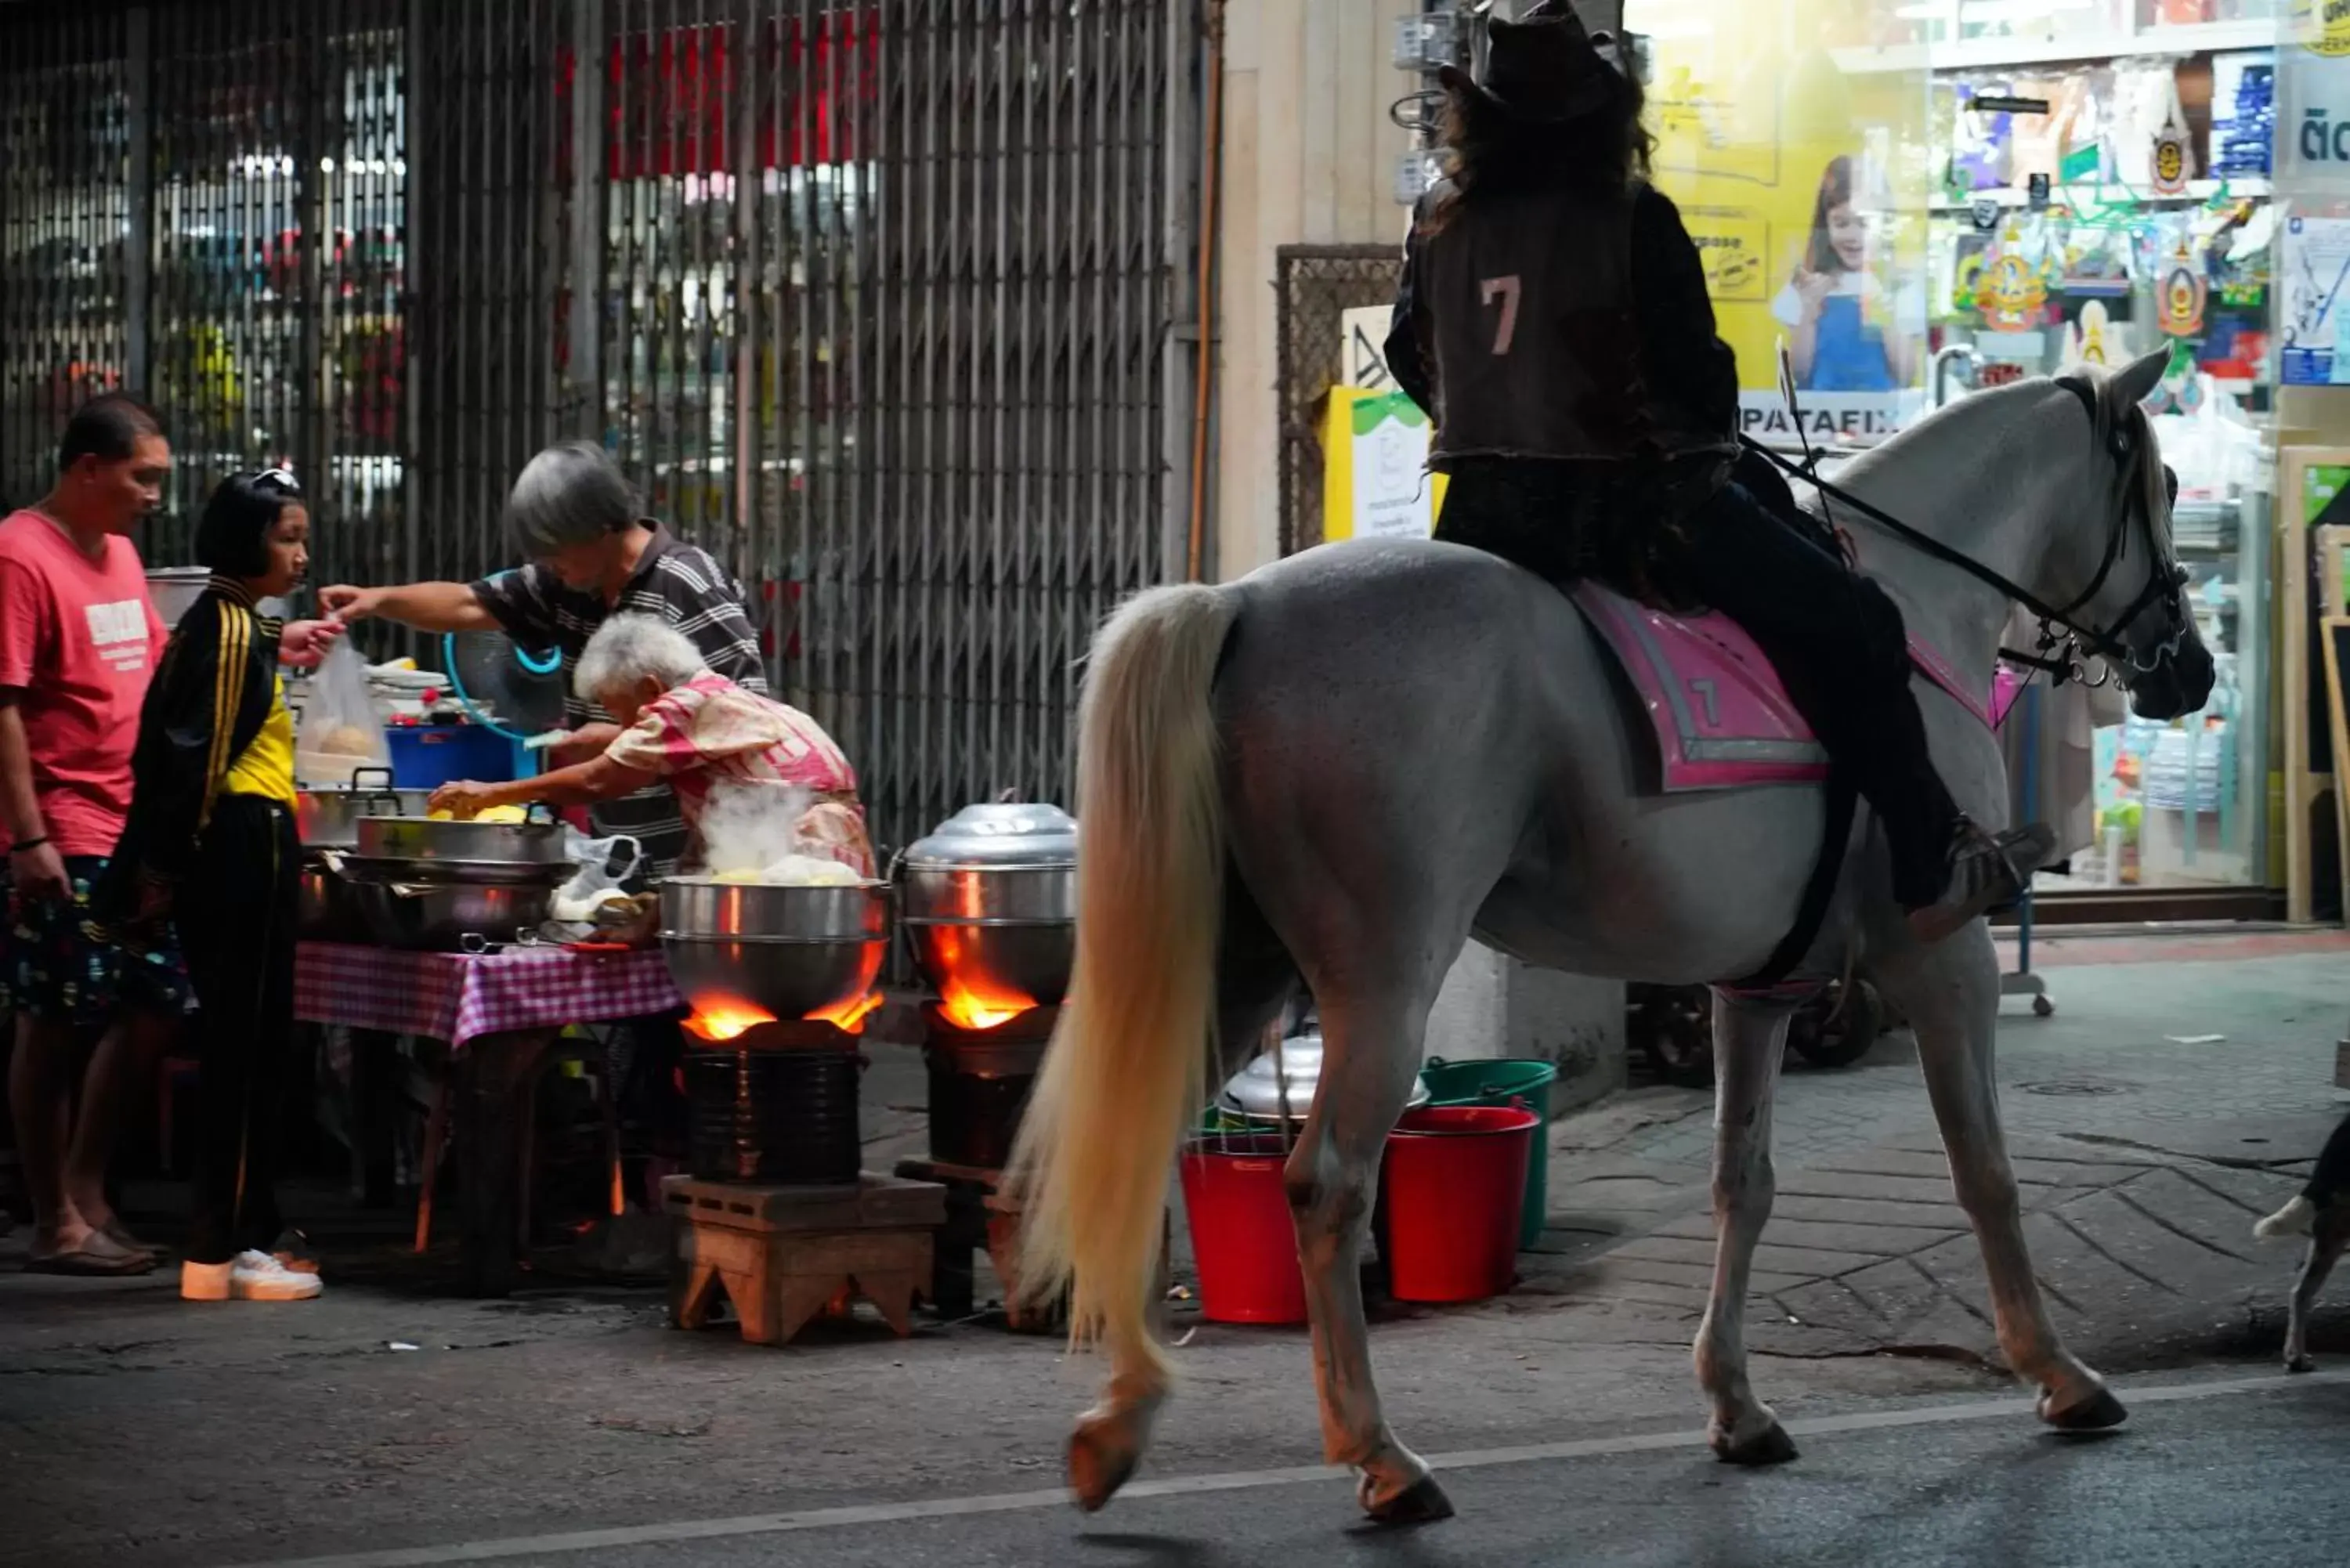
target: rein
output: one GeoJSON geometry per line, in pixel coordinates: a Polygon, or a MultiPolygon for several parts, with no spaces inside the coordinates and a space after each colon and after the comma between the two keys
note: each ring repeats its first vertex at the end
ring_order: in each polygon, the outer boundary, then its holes
{"type": "MultiPolygon", "coordinates": [[[[1830,499],[1854,511],[1920,552],[1964,572],[2038,617],[2041,627],[2040,645],[2032,652],[2002,647],[1998,652],[2006,661],[2048,674],[2054,685],[2076,679],[2094,685],[2105,684],[2116,661],[2126,660],[2134,668],[2145,669],[2119,639],[2147,608],[2160,602],[2168,604],[2171,624],[2168,648],[2174,648],[2183,631],[2174,597],[2185,576],[2179,567],[2164,569],[2158,558],[2151,562],[2146,585],[2112,625],[2103,628],[2085,627],[2074,617],[2100,591],[2125,551],[2129,521],[2146,509],[2134,486],[2111,527],[2101,564],[2086,587],[2064,607],[2054,607],[1958,549],[1915,528],[1818,475],[1818,455],[1808,452],[1804,462],[1797,462],[1741,432],[1741,444],[1791,477],[1812,486],[1821,496],[1824,514],[1830,499]],[[2108,674],[2095,682],[2088,682],[2081,661],[2084,652],[2106,660],[2108,674]]],[[[2126,484],[2135,455],[2126,430],[2117,425],[2106,442],[2126,484]]],[[[2081,400],[2095,429],[2098,413],[2096,388],[2082,378],[2066,375],[2056,382],[2081,400]]],[[[2166,468],[2166,477],[2175,497],[2176,479],[2166,468]]]]}

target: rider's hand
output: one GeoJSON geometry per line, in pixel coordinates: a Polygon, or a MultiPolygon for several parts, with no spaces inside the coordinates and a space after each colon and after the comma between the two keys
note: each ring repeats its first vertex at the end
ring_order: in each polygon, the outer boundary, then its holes
{"type": "Polygon", "coordinates": [[[71,897],[70,882],[63,858],[53,843],[39,843],[28,848],[10,850],[9,864],[16,893],[27,900],[65,900],[71,897]]]}
{"type": "Polygon", "coordinates": [[[289,621],[282,629],[279,651],[280,662],[289,667],[300,669],[316,668],[346,628],[340,619],[289,621]]]}
{"type": "Polygon", "coordinates": [[[378,613],[385,591],[379,588],[366,588],[347,585],[335,585],[319,589],[319,604],[332,621],[346,623],[365,619],[378,613]]]}

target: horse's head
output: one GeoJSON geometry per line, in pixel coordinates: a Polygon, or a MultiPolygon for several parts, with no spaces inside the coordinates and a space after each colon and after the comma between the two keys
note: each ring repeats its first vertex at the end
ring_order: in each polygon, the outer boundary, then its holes
{"type": "Polygon", "coordinates": [[[2169,355],[2159,349],[2107,376],[2062,379],[2063,395],[2052,395],[2040,384],[2051,415],[2087,428],[2075,480],[2076,502],[2064,512],[2084,525],[2055,529],[2043,573],[2050,604],[2078,634],[2085,652],[2104,662],[2130,692],[2134,711],[2149,720],[2175,719],[2201,709],[2214,684],[2215,666],[2184,593],[2188,576],[2177,561],[2169,531],[2177,479],[2163,462],[2150,422],[2140,405],[2159,382],[2169,355]]]}

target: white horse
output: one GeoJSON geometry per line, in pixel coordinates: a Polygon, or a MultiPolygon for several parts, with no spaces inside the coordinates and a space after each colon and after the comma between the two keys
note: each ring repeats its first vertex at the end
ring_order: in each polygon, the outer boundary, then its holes
{"type": "MultiPolygon", "coordinates": [[[[1363,541],[1312,549],[1227,586],[1160,587],[1128,602],[1097,637],[1082,696],[1078,793],[1084,829],[1075,980],[1014,1156],[1026,1197],[1027,1288],[1073,1287],[1079,1334],[1099,1334],[1112,1363],[1106,1396],[1073,1433],[1068,1469],[1079,1502],[1097,1509],[1134,1471],[1170,1376],[1151,1330],[1159,1220],[1179,1137],[1203,1102],[1210,1067],[1228,1071],[1303,981],[1317,1006],[1326,1046],[1315,1101],[1285,1169],[1307,1295],[1326,1455],[1357,1470],[1359,1501],[1376,1521],[1405,1522],[1451,1512],[1427,1466],[1389,1428],[1373,1383],[1357,1262],[1383,1147],[1422,1065],[1425,1023],[1442,978],[1470,936],[1530,962],[1583,974],[1663,983],[1718,982],[1759,970],[1787,931],[1822,846],[1825,792],[1808,786],[1669,796],[1646,792],[1656,740],[1619,693],[1610,655],[1565,594],[1498,558],[1430,541],[1363,541]]],[[[2167,719],[2199,707],[2213,680],[2168,543],[2166,475],[2142,410],[2165,362],[2158,353],[2089,389],[2038,379],[1969,397],[1849,465],[1843,488],[2061,613],[2106,655],[2143,715],[2167,719]]],[[[1999,966],[1981,922],[1929,950],[1914,946],[1892,901],[1883,849],[1864,815],[1809,969],[1832,973],[1854,954],[1911,1018],[1957,1189],[1982,1246],[2003,1354],[2058,1428],[2104,1428],[2125,1415],[2098,1376],[2060,1345],[2035,1285],[2000,1125],[1992,1061],[1999,966]]],[[[1694,1352],[1715,1450],[1735,1463],[1792,1459],[1794,1446],[1750,1386],[1742,1330],[1752,1253],[1772,1207],[1771,1108],[1789,1004],[1716,995],[1715,1279],[1694,1352]]],[[[1842,510],[1836,514],[1918,636],[1988,693],[2012,607],[1998,587],[1842,510]]],[[[1987,826],[2003,821],[2008,794],[1999,746],[1981,716],[1924,680],[1917,683],[1936,762],[1961,807],[1987,826]]]]}

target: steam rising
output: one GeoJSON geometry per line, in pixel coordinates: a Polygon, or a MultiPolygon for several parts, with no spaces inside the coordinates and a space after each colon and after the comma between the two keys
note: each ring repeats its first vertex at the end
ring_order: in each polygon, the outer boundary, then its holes
{"type": "Polygon", "coordinates": [[[812,805],[813,795],[806,788],[775,782],[757,783],[738,780],[713,784],[708,794],[699,824],[710,876],[764,878],[769,868],[794,857],[797,844],[797,825],[812,805]]]}

